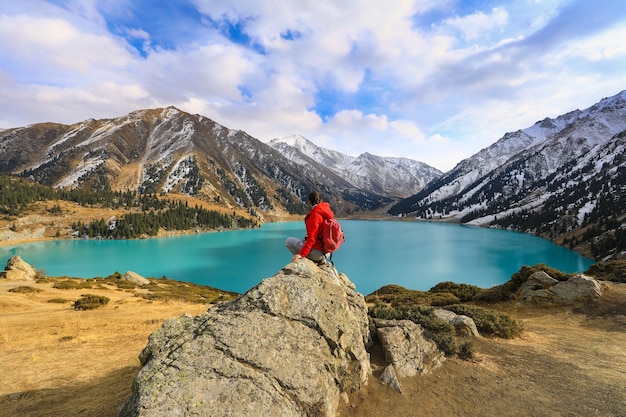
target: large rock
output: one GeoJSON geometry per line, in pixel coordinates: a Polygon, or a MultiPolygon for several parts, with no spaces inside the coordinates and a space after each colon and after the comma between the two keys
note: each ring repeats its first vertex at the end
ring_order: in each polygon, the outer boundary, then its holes
{"type": "Polygon", "coordinates": [[[319,267],[306,259],[288,265],[273,277],[265,280],[236,300],[212,307],[204,314],[194,317],[188,316],[167,320],[161,328],[150,336],[148,344],[139,357],[143,366],[134,382],[132,395],[119,412],[119,416],[274,416],[334,416],[340,399],[347,392],[358,389],[367,381],[371,371],[366,345],[370,342],[367,311],[363,296],[353,291],[350,281],[329,265],[319,267]]]}
{"type": "Polygon", "coordinates": [[[36,279],[37,273],[36,269],[29,264],[24,261],[21,257],[16,255],[12,257],[8,260],[3,272],[0,272],[0,278],[5,278],[10,280],[27,281],[33,281],[36,279]]]}
{"type": "Polygon", "coordinates": [[[557,299],[565,303],[581,301],[594,301],[599,299],[603,292],[602,284],[598,281],[590,277],[580,274],[570,278],[564,282],[560,282],[552,287],[551,290],[557,299]]]}
{"type": "Polygon", "coordinates": [[[124,281],[128,281],[133,283],[138,286],[149,285],[150,281],[146,278],[132,271],[128,271],[122,275],[120,279],[124,281]]]}
{"type": "Polygon", "coordinates": [[[539,271],[532,274],[520,288],[519,298],[525,302],[530,302],[540,304],[567,304],[576,302],[593,301],[598,299],[602,296],[603,290],[602,284],[598,281],[590,277],[580,274],[574,276],[565,281],[559,281],[551,277],[543,271],[539,271]]]}
{"type": "Polygon", "coordinates": [[[432,340],[426,337],[421,326],[409,320],[394,320],[374,319],[377,335],[382,347],[387,362],[392,364],[398,377],[402,378],[416,375],[418,373],[424,374],[439,366],[445,358],[443,354],[432,340]]]}

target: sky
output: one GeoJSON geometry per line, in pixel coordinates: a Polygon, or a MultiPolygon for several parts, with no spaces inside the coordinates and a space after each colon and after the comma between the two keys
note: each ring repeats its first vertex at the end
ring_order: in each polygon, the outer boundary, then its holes
{"type": "Polygon", "coordinates": [[[244,131],[263,142],[292,135],[301,135],[320,146],[356,156],[362,153],[411,158],[445,171],[501,138],[505,133],[532,126],[536,121],[585,108],[626,89],[626,0],[145,0],[22,0],[0,2],[0,128],[18,127],[41,122],[71,124],[90,119],[122,117],[135,110],[173,106],[192,114],[201,114],[229,128],[244,131]]]}

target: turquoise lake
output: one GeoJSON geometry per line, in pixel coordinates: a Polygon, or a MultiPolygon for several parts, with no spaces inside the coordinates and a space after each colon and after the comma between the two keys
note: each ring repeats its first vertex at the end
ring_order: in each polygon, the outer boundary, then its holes
{"type": "MultiPolygon", "coordinates": [[[[536,237],[515,232],[432,222],[342,220],[347,242],[332,256],[337,270],[346,274],[361,293],[368,294],[384,285],[397,284],[411,289],[426,290],[443,281],[471,284],[486,288],[506,282],[521,266],[542,263],[566,272],[583,272],[595,262],[577,253],[536,237]]],[[[259,229],[209,233],[176,237],[138,240],[68,240],[32,243],[0,248],[0,260],[3,266],[12,255],[19,255],[27,262],[50,276],[93,277],[110,275],[115,272],[133,271],[147,277],[166,277],[242,293],[259,283],[262,279],[271,277],[290,261],[291,255],[283,244],[287,237],[304,237],[304,222],[267,223],[259,229]]]]}

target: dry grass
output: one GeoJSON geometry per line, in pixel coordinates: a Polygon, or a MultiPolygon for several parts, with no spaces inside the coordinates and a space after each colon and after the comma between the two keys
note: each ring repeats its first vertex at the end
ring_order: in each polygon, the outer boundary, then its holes
{"type": "Polygon", "coordinates": [[[52,283],[28,284],[43,291],[39,293],[9,293],[8,289],[25,283],[0,280],[0,373],[2,380],[0,387],[0,416],[115,416],[118,409],[129,395],[132,381],[139,369],[138,355],[146,345],[148,336],[160,326],[164,319],[187,314],[197,315],[207,310],[207,305],[176,302],[148,301],[134,296],[128,292],[110,289],[89,289],[90,293],[107,296],[112,300],[107,306],[91,311],[75,311],[71,303],[78,299],[85,290],[59,290],[52,288],[52,283]],[[71,300],[64,304],[47,302],[55,297],[71,300]]]}

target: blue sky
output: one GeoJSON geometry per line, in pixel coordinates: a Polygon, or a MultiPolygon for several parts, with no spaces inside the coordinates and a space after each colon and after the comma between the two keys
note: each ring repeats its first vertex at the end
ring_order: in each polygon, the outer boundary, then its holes
{"type": "Polygon", "coordinates": [[[499,139],[507,132],[529,127],[538,120],[585,108],[626,88],[626,2],[622,0],[297,0],[49,0],[20,0],[0,3],[0,129],[47,121],[70,124],[87,119],[119,117],[138,109],[174,106],[191,113],[204,115],[232,129],[240,129],[263,141],[299,133],[321,146],[355,156],[364,152],[385,156],[402,156],[422,161],[444,171],[499,139]]]}

